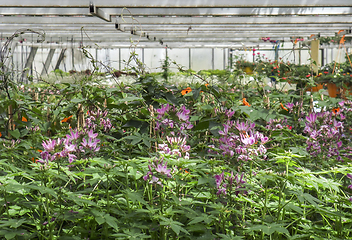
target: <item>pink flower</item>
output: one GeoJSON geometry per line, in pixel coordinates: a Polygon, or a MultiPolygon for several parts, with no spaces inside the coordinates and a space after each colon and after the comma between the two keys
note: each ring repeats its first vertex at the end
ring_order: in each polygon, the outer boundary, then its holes
{"type": "Polygon", "coordinates": [[[48,152],[50,152],[54,151],[56,144],[56,140],[49,139],[49,140],[43,142],[42,145],[44,149],[48,152]]]}

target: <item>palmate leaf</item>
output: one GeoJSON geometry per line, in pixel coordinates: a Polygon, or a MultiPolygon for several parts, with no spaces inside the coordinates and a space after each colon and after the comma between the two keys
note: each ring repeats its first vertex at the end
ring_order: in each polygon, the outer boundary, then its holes
{"type": "Polygon", "coordinates": [[[179,235],[181,231],[189,235],[189,232],[185,229],[182,227],[181,227],[183,224],[177,221],[172,220],[171,218],[169,219],[163,217],[159,217],[164,220],[160,222],[160,225],[166,226],[170,226],[172,230],[176,233],[177,237],[179,235]]]}
{"type": "Polygon", "coordinates": [[[105,215],[104,216],[106,223],[117,231],[118,231],[118,226],[117,224],[118,222],[116,218],[111,216],[112,215],[107,214],[105,215]]]}
{"type": "Polygon", "coordinates": [[[217,235],[222,238],[220,239],[223,240],[239,240],[245,238],[242,236],[231,236],[223,234],[218,233],[217,235]]]}
{"type": "Polygon", "coordinates": [[[290,235],[288,231],[285,227],[282,226],[282,224],[278,224],[272,223],[274,224],[264,225],[255,225],[247,229],[246,232],[257,231],[261,231],[266,234],[269,235],[273,234],[275,232],[281,233],[285,234],[289,236],[290,235]]]}

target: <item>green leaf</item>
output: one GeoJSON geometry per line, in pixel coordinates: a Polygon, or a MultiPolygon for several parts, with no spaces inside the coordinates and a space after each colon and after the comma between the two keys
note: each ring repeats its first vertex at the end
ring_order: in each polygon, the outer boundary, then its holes
{"type": "Polygon", "coordinates": [[[221,240],[239,240],[245,238],[242,236],[230,236],[223,234],[217,233],[218,236],[221,237],[221,240]]]}
{"type": "Polygon", "coordinates": [[[200,122],[195,126],[194,130],[204,130],[209,128],[209,121],[203,121],[205,122],[200,122]]]}
{"type": "Polygon", "coordinates": [[[128,121],[122,126],[123,128],[130,127],[140,128],[143,122],[138,120],[136,120],[132,119],[128,121]]]}
{"type": "Polygon", "coordinates": [[[11,225],[12,228],[17,228],[23,224],[23,223],[27,221],[28,220],[22,219],[18,220],[17,220],[13,223],[11,225]]]}
{"type": "Polygon", "coordinates": [[[200,177],[198,180],[198,185],[203,185],[204,184],[209,183],[209,178],[207,177],[200,177]]]}
{"type": "Polygon", "coordinates": [[[165,96],[167,100],[171,103],[175,105],[178,105],[179,104],[177,99],[172,93],[168,92],[164,94],[166,95],[165,96]]]}
{"type": "Polygon", "coordinates": [[[178,236],[181,230],[181,226],[174,224],[170,224],[170,226],[172,229],[176,234],[178,236]]]}
{"type": "Polygon", "coordinates": [[[126,102],[139,101],[143,101],[143,98],[131,96],[132,97],[128,97],[121,99],[119,99],[118,102],[126,102]]]}
{"type": "Polygon", "coordinates": [[[9,132],[14,138],[19,139],[20,137],[20,133],[18,129],[11,131],[10,129],[9,132]]]}
{"type": "Polygon", "coordinates": [[[148,139],[143,138],[143,142],[149,149],[151,147],[151,143],[150,142],[148,139]]]}
{"type": "Polygon", "coordinates": [[[108,214],[107,213],[104,217],[106,221],[107,224],[112,227],[117,231],[118,231],[118,229],[117,222],[118,222],[116,218],[113,217],[108,214]]]}
{"type": "Polygon", "coordinates": [[[86,100],[84,99],[75,98],[70,100],[72,101],[70,102],[77,103],[83,102],[86,100]]]}
{"type": "Polygon", "coordinates": [[[205,216],[199,216],[201,217],[196,217],[190,222],[187,224],[190,225],[195,224],[203,221],[207,219],[209,217],[205,216]]]}
{"type": "Polygon", "coordinates": [[[290,202],[290,203],[287,204],[284,208],[287,210],[292,210],[300,214],[303,214],[303,209],[298,206],[297,206],[290,202]]]}
{"type": "Polygon", "coordinates": [[[199,88],[192,90],[193,95],[193,99],[196,100],[199,96],[201,89],[202,88],[199,88]]]}
{"type": "Polygon", "coordinates": [[[16,232],[8,232],[10,233],[6,233],[5,236],[6,239],[12,239],[16,236],[16,232]]]}
{"type": "Polygon", "coordinates": [[[105,218],[101,217],[96,217],[95,219],[98,224],[100,225],[104,223],[105,223],[105,218]]]}

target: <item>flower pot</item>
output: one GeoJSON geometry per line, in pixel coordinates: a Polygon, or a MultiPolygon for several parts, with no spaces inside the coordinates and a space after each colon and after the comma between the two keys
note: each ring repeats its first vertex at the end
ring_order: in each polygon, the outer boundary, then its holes
{"type": "Polygon", "coordinates": [[[328,93],[330,97],[336,98],[337,96],[338,93],[339,95],[340,90],[336,85],[335,83],[328,83],[327,85],[328,89],[328,93]]]}
{"type": "Polygon", "coordinates": [[[323,89],[323,84],[318,84],[316,85],[318,86],[309,88],[305,91],[313,92],[317,92],[321,89],[323,89]]]}

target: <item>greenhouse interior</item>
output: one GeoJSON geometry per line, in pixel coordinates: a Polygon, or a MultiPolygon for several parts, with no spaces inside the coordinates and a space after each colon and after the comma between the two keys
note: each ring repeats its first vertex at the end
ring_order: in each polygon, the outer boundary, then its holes
{"type": "Polygon", "coordinates": [[[111,239],[260,240],[352,239],[352,0],[298,0],[294,2],[279,0],[196,0],[192,1],[180,0],[114,0],[58,0],[14,0],[0,4],[0,239],[77,240],[111,239]]]}

